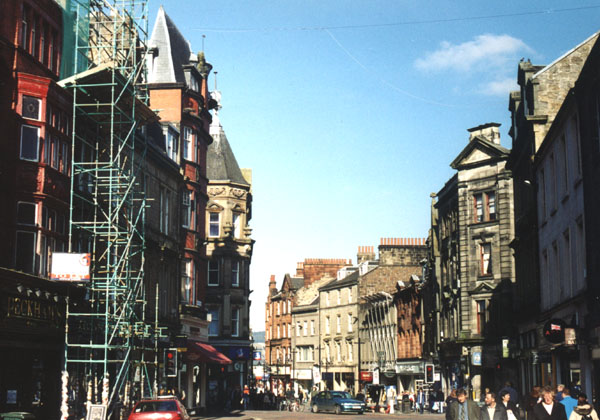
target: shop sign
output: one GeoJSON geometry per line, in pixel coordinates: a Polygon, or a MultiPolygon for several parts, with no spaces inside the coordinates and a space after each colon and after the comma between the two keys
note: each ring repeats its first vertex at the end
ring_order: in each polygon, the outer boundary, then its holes
{"type": "Polygon", "coordinates": [[[473,351],[471,357],[471,364],[474,366],[482,366],[482,352],[480,351],[473,351]]]}
{"type": "Polygon", "coordinates": [[[321,373],[318,366],[313,366],[312,370],[313,380],[314,383],[320,383],[321,381],[321,373]]]}
{"type": "Polygon", "coordinates": [[[553,344],[559,344],[565,341],[565,331],[566,323],[561,319],[551,319],[545,323],[543,330],[543,334],[547,341],[553,344]]]}
{"type": "Polygon", "coordinates": [[[422,362],[396,362],[395,371],[399,374],[423,374],[423,366],[422,362]]]}
{"type": "Polygon", "coordinates": [[[388,378],[393,378],[397,375],[396,374],[395,370],[386,370],[384,373],[384,375],[388,378]]]}
{"type": "Polygon", "coordinates": [[[576,330],[573,328],[565,328],[565,344],[569,346],[572,346],[577,344],[576,335],[576,330]]]}
{"type": "Polygon", "coordinates": [[[296,378],[294,379],[305,380],[311,380],[312,378],[312,370],[310,369],[297,369],[299,370],[295,370],[295,374],[296,378]]]}
{"type": "Polygon", "coordinates": [[[378,385],[380,381],[379,378],[379,369],[377,369],[373,371],[373,384],[378,385]]]}
{"type": "Polygon", "coordinates": [[[55,327],[60,328],[64,325],[64,314],[57,303],[46,301],[42,301],[15,296],[7,296],[8,304],[6,314],[8,318],[20,318],[35,321],[39,321],[50,324],[55,327]]]}
{"type": "Polygon", "coordinates": [[[371,382],[373,379],[373,372],[367,371],[360,371],[360,380],[362,381],[371,382]]]}
{"type": "Polygon", "coordinates": [[[51,280],[68,281],[81,281],[90,282],[90,268],[91,254],[87,253],[60,253],[56,252],[52,254],[51,271],[49,276],[51,280]]]}

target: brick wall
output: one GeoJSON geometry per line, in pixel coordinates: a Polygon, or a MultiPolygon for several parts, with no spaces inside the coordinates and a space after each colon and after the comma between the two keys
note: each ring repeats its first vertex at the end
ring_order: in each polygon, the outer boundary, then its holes
{"type": "Polygon", "coordinates": [[[307,286],[327,275],[331,277],[336,278],[338,270],[346,266],[350,266],[352,263],[351,259],[305,259],[303,265],[302,271],[304,275],[304,285],[307,286]]]}

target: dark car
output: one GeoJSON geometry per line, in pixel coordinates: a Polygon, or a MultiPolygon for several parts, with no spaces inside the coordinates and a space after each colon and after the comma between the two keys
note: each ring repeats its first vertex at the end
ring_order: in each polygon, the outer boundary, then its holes
{"type": "Polygon", "coordinates": [[[139,401],[134,407],[127,420],[191,420],[183,405],[176,397],[162,398],[157,399],[151,399],[139,401]]]}
{"type": "Polygon", "coordinates": [[[361,414],[365,411],[366,406],[364,402],[352,398],[348,392],[338,391],[322,391],[314,396],[311,402],[311,407],[313,412],[316,413],[320,411],[330,411],[339,414],[346,412],[353,412],[361,414]]]}

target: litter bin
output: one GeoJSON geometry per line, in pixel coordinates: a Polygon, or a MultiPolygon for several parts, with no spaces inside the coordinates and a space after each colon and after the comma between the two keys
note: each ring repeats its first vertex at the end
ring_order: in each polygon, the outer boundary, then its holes
{"type": "Polygon", "coordinates": [[[402,413],[410,413],[411,411],[411,404],[410,400],[403,400],[402,403],[402,413]]]}
{"type": "Polygon", "coordinates": [[[0,414],[0,418],[3,420],[35,420],[35,416],[33,414],[25,412],[10,412],[8,413],[4,413],[0,414]]]}

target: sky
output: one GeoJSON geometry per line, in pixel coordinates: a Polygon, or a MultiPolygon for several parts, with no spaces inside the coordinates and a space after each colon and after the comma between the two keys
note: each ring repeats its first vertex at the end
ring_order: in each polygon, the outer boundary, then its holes
{"type": "MultiPolygon", "coordinates": [[[[225,0],[209,2],[182,0],[149,0],[150,32],[161,4],[195,52],[203,50],[216,75],[216,84],[223,97],[219,117],[240,167],[253,169],[252,238],[256,241],[251,264],[251,329],[264,331],[264,311],[270,275],[275,275],[279,288],[286,273],[295,274],[296,263],[308,258],[347,258],[355,263],[358,246],[378,246],[382,237],[426,237],[430,223],[431,192],[438,192],[454,173],[449,165],[469,141],[467,129],[489,122],[501,123],[502,145],[511,149],[508,92],[515,90],[518,62],[523,59],[546,66],[600,29],[600,1],[510,0],[485,2],[468,0],[225,0]]],[[[208,81],[211,91],[215,86],[214,73],[208,81]]]]}

